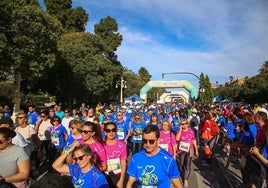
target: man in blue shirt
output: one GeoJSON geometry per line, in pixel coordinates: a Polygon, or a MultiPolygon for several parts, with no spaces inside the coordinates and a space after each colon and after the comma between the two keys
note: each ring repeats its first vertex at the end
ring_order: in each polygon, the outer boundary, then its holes
{"type": "Polygon", "coordinates": [[[126,188],[131,188],[136,181],[138,186],[143,187],[148,187],[169,188],[172,181],[174,188],[181,188],[183,187],[181,182],[180,173],[177,166],[176,162],[172,156],[167,152],[163,149],[158,146],[159,140],[159,130],[157,126],[153,125],[147,125],[143,132],[143,143],[144,149],[133,155],[129,164],[127,171],[129,177],[126,188]]]}
{"type": "Polygon", "coordinates": [[[35,106],[31,105],[28,107],[28,114],[27,112],[28,120],[28,124],[32,126],[32,127],[36,127],[35,126],[38,119],[39,115],[35,110],[35,106]]]}

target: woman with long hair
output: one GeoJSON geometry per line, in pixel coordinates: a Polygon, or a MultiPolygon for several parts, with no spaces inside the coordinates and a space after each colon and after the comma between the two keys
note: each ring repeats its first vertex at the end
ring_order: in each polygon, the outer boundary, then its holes
{"type": "Polygon", "coordinates": [[[108,165],[106,172],[108,176],[108,180],[110,184],[110,188],[116,187],[117,188],[121,188],[125,187],[123,185],[125,177],[126,169],[126,164],[127,154],[126,145],[124,142],[117,139],[116,138],[117,127],[115,123],[113,122],[109,122],[104,124],[105,140],[105,144],[104,146],[106,151],[107,159],[107,167],[108,165]]]}
{"type": "Polygon", "coordinates": [[[107,168],[107,159],[105,150],[103,144],[100,128],[99,126],[92,122],[87,121],[87,122],[84,123],[82,130],[82,137],[83,141],[80,142],[88,145],[96,156],[96,165],[101,171],[105,171],[107,168]]]}
{"type": "Polygon", "coordinates": [[[72,182],[75,187],[84,188],[107,188],[109,187],[104,175],[103,174],[94,164],[95,158],[94,160],[95,156],[94,154],[87,144],[81,144],[78,142],[74,142],[70,148],[69,151],[71,153],[63,152],[62,153],[53,164],[53,168],[60,173],[64,175],[71,175],[72,179],[72,182]],[[65,163],[66,159],[66,157],[72,153],[72,157],[75,163],[69,165],[65,163]]]}

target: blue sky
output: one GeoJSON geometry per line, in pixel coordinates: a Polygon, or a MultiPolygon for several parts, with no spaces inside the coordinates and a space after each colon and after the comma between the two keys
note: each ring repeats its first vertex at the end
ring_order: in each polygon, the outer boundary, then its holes
{"type": "MultiPolygon", "coordinates": [[[[258,70],[264,61],[268,60],[268,0],[208,0],[204,1],[192,0],[85,0],[73,0],[73,7],[81,6],[86,10],[89,15],[89,21],[86,27],[87,32],[93,32],[94,24],[99,23],[100,19],[110,16],[116,19],[119,29],[119,33],[123,34],[123,41],[117,52],[118,58],[122,65],[137,73],[140,67],[145,67],[152,76],[152,80],[162,80],[161,73],[180,72],[192,72],[199,76],[201,72],[208,75],[210,79],[214,84],[217,80],[220,84],[228,81],[230,76],[238,77],[253,76],[258,74],[258,70]]],[[[193,75],[166,75],[164,80],[188,80],[196,85],[198,81],[193,75]]]]}

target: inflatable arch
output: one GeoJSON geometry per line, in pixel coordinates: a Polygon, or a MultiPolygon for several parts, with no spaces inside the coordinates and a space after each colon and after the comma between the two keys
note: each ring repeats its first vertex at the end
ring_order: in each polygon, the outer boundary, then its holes
{"type": "Polygon", "coordinates": [[[163,88],[185,88],[190,94],[191,100],[193,101],[197,100],[198,96],[198,90],[189,82],[185,80],[176,81],[176,80],[174,81],[150,81],[145,85],[143,87],[140,91],[140,96],[146,103],[147,101],[147,95],[148,91],[154,87],[163,88]]]}

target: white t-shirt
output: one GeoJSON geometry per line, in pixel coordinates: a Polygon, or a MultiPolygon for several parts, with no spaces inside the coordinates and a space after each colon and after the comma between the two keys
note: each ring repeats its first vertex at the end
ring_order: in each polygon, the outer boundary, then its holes
{"type": "Polygon", "coordinates": [[[70,130],[69,125],[70,121],[74,119],[73,117],[69,117],[69,118],[64,117],[62,120],[61,124],[66,128],[68,135],[70,135],[70,130]]]}

